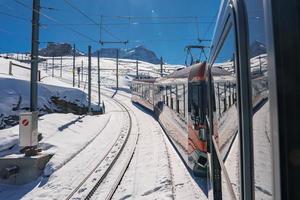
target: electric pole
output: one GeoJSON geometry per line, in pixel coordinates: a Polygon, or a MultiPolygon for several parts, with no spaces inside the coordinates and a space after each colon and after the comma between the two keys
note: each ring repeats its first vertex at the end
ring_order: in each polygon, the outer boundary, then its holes
{"type": "Polygon", "coordinates": [[[163,74],[163,58],[161,56],[160,63],[160,75],[162,78],[163,74]]]}
{"type": "Polygon", "coordinates": [[[83,82],[83,60],[81,60],[81,79],[83,82]]]}
{"type": "Polygon", "coordinates": [[[61,60],[60,65],[60,77],[62,77],[62,57],[61,55],[61,59],[60,62],[61,60]]]}
{"type": "Polygon", "coordinates": [[[75,43],[73,46],[73,87],[75,87],[75,58],[76,54],[75,43]]]}
{"type": "Polygon", "coordinates": [[[77,67],[77,71],[78,79],[78,88],[80,88],[80,67],[77,67]]]}
{"type": "Polygon", "coordinates": [[[33,0],[33,4],[32,21],[32,36],[31,63],[31,78],[30,87],[31,85],[30,92],[31,97],[30,104],[30,108],[31,112],[33,112],[37,110],[37,94],[38,90],[37,83],[38,63],[38,58],[39,38],[39,18],[40,4],[40,0],[33,0]]]}
{"type": "Polygon", "coordinates": [[[88,112],[91,113],[91,46],[88,46],[88,112]]]}
{"type": "Polygon", "coordinates": [[[117,50],[116,54],[117,52],[116,57],[116,89],[118,90],[119,85],[118,80],[119,76],[118,78],[118,63],[119,53],[119,49],[117,49],[117,50]]]}
{"type": "Polygon", "coordinates": [[[54,55],[52,58],[52,77],[54,77],[54,55]]]}
{"type": "Polygon", "coordinates": [[[138,67],[138,60],[136,60],[136,76],[137,80],[139,76],[138,67]]]}
{"type": "Polygon", "coordinates": [[[99,98],[101,98],[100,95],[100,52],[98,49],[97,56],[97,62],[98,76],[98,105],[100,106],[101,99],[99,98]]]}

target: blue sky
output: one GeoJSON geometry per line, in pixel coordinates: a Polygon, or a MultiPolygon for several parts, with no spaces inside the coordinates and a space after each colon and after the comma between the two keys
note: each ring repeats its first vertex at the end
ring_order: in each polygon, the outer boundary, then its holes
{"type": "MultiPolygon", "coordinates": [[[[41,16],[40,47],[44,47],[47,42],[62,42],[75,43],[77,48],[85,52],[88,45],[92,45],[93,51],[102,47],[105,48],[113,47],[124,48],[131,48],[135,46],[142,45],[154,51],[159,57],[162,56],[166,62],[174,64],[183,64],[185,59],[184,47],[189,44],[198,44],[197,38],[211,39],[218,9],[221,0],[68,0],[74,5],[84,12],[94,21],[99,23],[101,14],[103,16],[102,20],[103,26],[110,34],[105,31],[101,31],[101,40],[106,41],[129,41],[128,45],[118,44],[106,44],[103,46],[96,42],[100,40],[100,26],[94,24],[88,19],[73,9],[62,0],[41,0],[42,12],[44,16],[41,16]],[[84,37],[69,29],[75,30],[87,36],[88,37],[84,37]],[[138,16],[131,18],[121,18],[115,16],[138,16]],[[47,16],[54,20],[56,21],[47,20],[47,16]]],[[[31,18],[31,10],[17,3],[13,0],[0,0],[0,52],[17,52],[30,51],[31,26],[30,22],[31,18]],[[10,14],[14,16],[5,15],[10,14]]],[[[17,0],[31,7],[32,0],[17,0]]]]}

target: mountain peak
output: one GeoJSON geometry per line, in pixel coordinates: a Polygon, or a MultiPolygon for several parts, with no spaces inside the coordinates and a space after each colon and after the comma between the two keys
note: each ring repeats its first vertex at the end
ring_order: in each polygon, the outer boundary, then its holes
{"type": "MultiPolygon", "coordinates": [[[[130,59],[143,61],[155,64],[159,64],[160,62],[160,60],[153,51],[148,49],[144,46],[142,45],[140,45],[130,49],[119,49],[119,58],[130,59]]],[[[103,57],[115,58],[116,56],[116,52],[117,48],[102,48],[100,51],[100,55],[103,57]]],[[[95,53],[92,55],[96,55],[96,51],[95,53]]]]}

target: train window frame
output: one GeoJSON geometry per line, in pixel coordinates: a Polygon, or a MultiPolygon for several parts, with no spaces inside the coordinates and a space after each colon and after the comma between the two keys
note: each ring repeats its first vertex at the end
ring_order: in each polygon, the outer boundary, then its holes
{"type": "Polygon", "coordinates": [[[206,89],[206,85],[204,85],[202,84],[206,82],[205,81],[202,81],[198,82],[190,83],[189,88],[189,94],[190,96],[188,98],[188,105],[190,109],[189,111],[191,114],[191,120],[193,121],[193,125],[196,126],[203,125],[205,122],[205,116],[207,115],[207,111],[205,109],[206,104],[204,103],[206,102],[204,98],[202,98],[203,93],[206,93],[207,95],[206,89]],[[195,90],[194,92],[195,87],[197,91],[197,96],[200,98],[197,98],[198,108],[198,116],[197,114],[198,119],[196,120],[193,116],[194,107],[191,103],[192,100],[195,94],[195,90]]]}
{"type": "MultiPolygon", "coordinates": [[[[250,106],[251,98],[251,82],[248,69],[249,71],[248,49],[249,45],[248,34],[248,26],[246,9],[243,1],[236,0],[236,1],[229,0],[226,5],[222,5],[219,14],[209,59],[209,73],[212,73],[210,69],[220,52],[230,30],[233,28],[235,39],[235,65],[237,80],[237,86],[236,90],[237,96],[236,100],[238,111],[238,129],[240,136],[240,164],[241,162],[240,171],[240,192],[241,198],[249,200],[254,198],[254,184],[252,180],[254,180],[253,150],[252,121],[252,110],[250,106]]],[[[211,88],[213,83],[211,74],[208,77],[209,85],[209,123],[209,134],[211,158],[209,162],[216,162],[217,154],[213,146],[213,111],[214,109],[212,103],[215,99],[212,96],[211,88]]],[[[213,196],[216,199],[222,198],[221,180],[220,178],[222,165],[215,163],[213,163],[210,172],[212,173],[211,177],[218,177],[212,180],[213,196]]]]}

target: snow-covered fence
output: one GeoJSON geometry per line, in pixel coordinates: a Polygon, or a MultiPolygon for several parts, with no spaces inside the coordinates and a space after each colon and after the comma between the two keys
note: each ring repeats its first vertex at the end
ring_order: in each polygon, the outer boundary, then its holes
{"type": "MultiPolygon", "coordinates": [[[[32,69],[29,67],[24,66],[14,63],[11,61],[9,63],[9,75],[13,75],[12,71],[12,67],[14,66],[25,69],[30,70],[32,69]]],[[[41,78],[41,73],[39,69],[38,71],[38,79],[40,82],[41,78]]]]}

